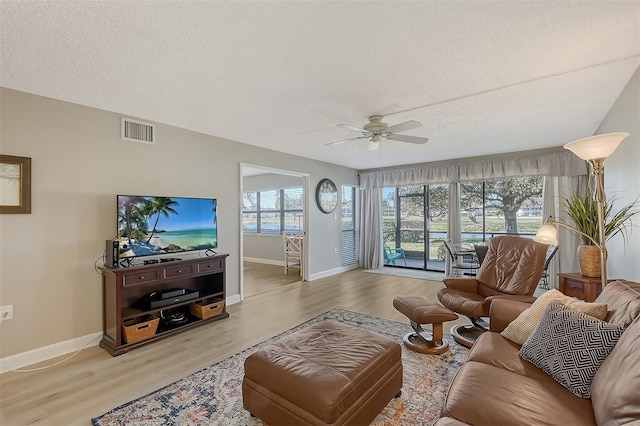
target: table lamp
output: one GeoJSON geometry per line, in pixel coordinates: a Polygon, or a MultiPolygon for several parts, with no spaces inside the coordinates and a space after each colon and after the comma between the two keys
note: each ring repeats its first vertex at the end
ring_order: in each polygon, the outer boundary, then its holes
{"type": "Polygon", "coordinates": [[[606,196],[604,190],[604,172],[603,161],[614,152],[620,144],[630,133],[618,132],[592,136],[567,143],[564,147],[591,164],[593,173],[596,178],[596,185],[594,196],[598,210],[598,228],[599,232],[598,241],[594,240],[592,237],[561,221],[554,220],[550,217],[537,233],[533,240],[546,244],[557,244],[556,231],[554,225],[562,226],[588,238],[600,251],[601,282],[603,289],[607,282],[607,274],[606,263],[607,255],[605,241],[605,215],[604,208],[606,196]]]}

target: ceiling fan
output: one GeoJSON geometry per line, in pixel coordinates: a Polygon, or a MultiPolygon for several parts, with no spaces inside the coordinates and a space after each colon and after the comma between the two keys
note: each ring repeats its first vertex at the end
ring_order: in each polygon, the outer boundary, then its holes
{"type": "Polygon", "coordinates": [[[407,135],[400,135],[395,133],[403,132],[414,129],[422,126],[422,124],[414,120],[409,121],[395,125],[389,127],[387,123],[382,122],[383,115],[374,115],[369,118],[369,122],[361,128],[348,124],[338,124],[338,126],[355,131],[360,132],[364,135],[325,144],[326,146],[344,143],[352,140],[365,139],[370,139],[368,147],[368,150],[377,150],[380,145],[381,138],[397,141],[416,144],[423,144],[427,142],[428,138],[419,137],[407,135]]]}

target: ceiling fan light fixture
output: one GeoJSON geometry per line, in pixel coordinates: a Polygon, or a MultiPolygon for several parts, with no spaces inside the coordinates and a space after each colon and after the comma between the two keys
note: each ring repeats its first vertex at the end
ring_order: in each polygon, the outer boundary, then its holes
{"type": "Polygon", "coordinates": [[[339,141],[327,143],[324,145],[334,145],[357,139],[369,139],[368,149],[370,151],[379,149],[381,139],[385,139],[416,144],[423,144],[427,142],[428,138],[413,136],[396,134],[396,132],[402,132],[414,129],[422,126],[422,124],[414,120],[411,120],[391,126],[386,123],[382,122],[383,115],[374,115],[369,117],[369,122],[361,128],[350,124],[338,124],[338,126],[349,130],[360,132],[362,136],[345,139],[339,141]]]}
{"type": "Polygon", "coordinates": [[[369,143],[368,148],[369,151],[377,150],[379,147],[380,142],[381,140],[381,136],[378,134],[374,134],[376,135],[373,135],[369,143]]]}

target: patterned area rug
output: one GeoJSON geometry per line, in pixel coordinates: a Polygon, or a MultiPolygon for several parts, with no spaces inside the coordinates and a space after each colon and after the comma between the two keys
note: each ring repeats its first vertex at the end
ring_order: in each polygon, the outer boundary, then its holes
{"type": "MultiPolygon", "coordinates": [[[[140,426],[157,425],[263,425],[262,421],[249,415],[242,405],[241,384],[244,372],[244,360],[253,352],[279,338],[325,319],[330,319],[372,330],[388,336],[402,344],[402,337],[412,329],[408,324],[336,308],[282,333],[147,395],[116,408],[101,416],[91,420],[95,426],[118,425],[136,425],[140,426]]],[[[402,360],[404,372],[404,379],[401,397],[392,400],[371,424],[378,426],[387,426],[403,424],[430,425],[438,418],[448,387],[455,374],[465,361],[468,349],[456,343],[447,335],[451,350],[441,355],[420,354],[407,349],[402,345],[402,360]]]]}

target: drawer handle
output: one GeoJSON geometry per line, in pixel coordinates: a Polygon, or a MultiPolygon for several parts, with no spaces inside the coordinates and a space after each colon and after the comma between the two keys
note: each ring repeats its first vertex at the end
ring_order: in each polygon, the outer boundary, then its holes
{"type": "Polygon", "coordinates": [[[210,264],[206,266],[209,268],[211,268],[214,267],[210,264]]]}
{"type": "Polygon", "coordinates": [[[571,285],[570,288],[575,289],[581,288],[580,287],[575,285],[571,285]]]}
{"type": "Polygon", "coordinates": [[[138,276],[140,277],[137,279],[142,280],[146,277],[142,276],[138,276]]]}
{"type": "Polygon", "coordinates": [[[178,268],[177,273],[181,273],[182,271],[183,270],[179,269],[178,268]]]}

